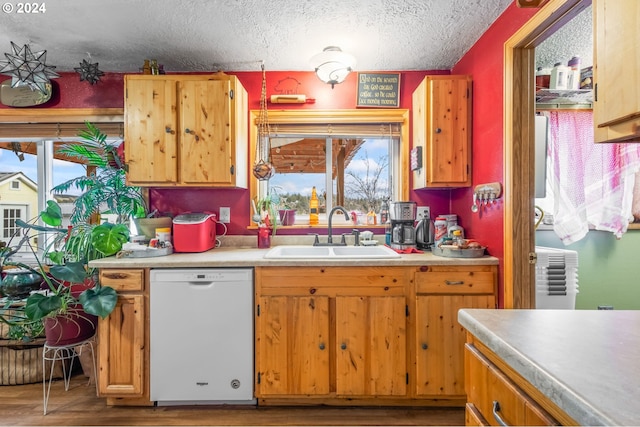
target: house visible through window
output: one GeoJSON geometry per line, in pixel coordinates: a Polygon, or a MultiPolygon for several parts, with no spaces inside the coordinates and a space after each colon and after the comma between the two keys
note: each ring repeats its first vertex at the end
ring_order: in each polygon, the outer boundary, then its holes
{"type": "Polygon", "coordinates": [[[20,188],[20,182],[19,180],[15,180],[11,182],[11,189],[15,190],[19,190],[20,188]]]}

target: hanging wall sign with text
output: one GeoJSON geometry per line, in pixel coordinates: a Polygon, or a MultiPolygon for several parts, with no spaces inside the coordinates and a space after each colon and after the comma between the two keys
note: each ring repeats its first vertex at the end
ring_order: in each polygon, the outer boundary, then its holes
{"type": "Polygon", "coordinates": [[[399,107],[400,81],[400,73],[358,73],[357,94],[357,107],[364,107],[395,108],[399,107]]]}

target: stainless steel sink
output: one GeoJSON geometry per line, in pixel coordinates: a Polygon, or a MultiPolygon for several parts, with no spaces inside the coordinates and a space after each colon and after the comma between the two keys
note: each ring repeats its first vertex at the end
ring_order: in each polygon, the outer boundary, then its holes
{"type": "Polygon", "coordinates": [[[305,246],[301,245],[295,246],[288,246],[284,245],[274,247],[264,255],[264,258],[275,259],[385,259],[398,258],[401,256],[391,249],[385,246],[305,246]]]}

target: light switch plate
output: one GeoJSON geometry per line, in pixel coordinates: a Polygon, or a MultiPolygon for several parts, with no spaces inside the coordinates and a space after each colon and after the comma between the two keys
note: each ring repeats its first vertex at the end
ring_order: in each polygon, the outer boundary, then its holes
{"type": "Polygon", "coordinates": [[[228,207],[220,207],[219,212],[219,214],[220,222],[225,223],[230,223],[230,208],[228,207]]]}
{"type": "Polygon", "coordinates": [[[419,221],[423,219],[423,218],[427,218],[429,219],[431,218],[430,211],[430,207],[426,206],[418,206],[417,209],[416,220],[419,221]]]}

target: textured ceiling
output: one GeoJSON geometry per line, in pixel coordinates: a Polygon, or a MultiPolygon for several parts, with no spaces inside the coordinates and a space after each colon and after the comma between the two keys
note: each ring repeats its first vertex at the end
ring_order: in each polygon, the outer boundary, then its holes
{"type": "Polygon", "coordinates": [[[327,46],[335,45],[354,55],[358,62],[356,69],[365,71],[451,69],[490,25],[514,0],[135,0],[66,0],[46,3],[46,12],[37,14],[18,14],[15,9],[18,3],[10,1],[2,7],[13,6],[14,10],[0,12],[0,52],[11,52],[10,40],[19,45],[30,44],[33,51],[47,50],[47,65],[56,66],[56,71],[72,71],[84,58],[99,63],[100,70],[110,72],[137,72],[145,59],[156,59],[169,71],[258,71],[263,60],[268,71],[307,71],[311,69],[309,58],[327,46]]]}
{"type": "Polygon", "coordinates": [[[536,67],[551,68],[557,62],[561,62],[565,65],[567,65],[568,60],[577,55],[581,58],[581,68],[593,65],[593,37],[592,8],[588,7],[578,15],[548,38],[540,45],[536,49],[536,67]]]}

